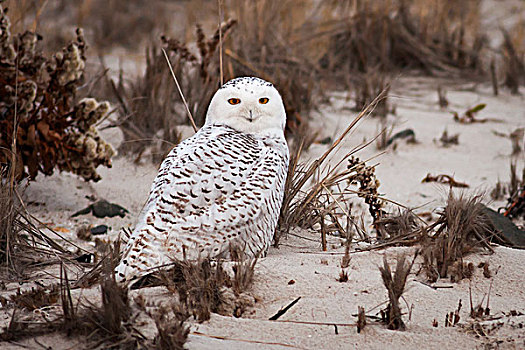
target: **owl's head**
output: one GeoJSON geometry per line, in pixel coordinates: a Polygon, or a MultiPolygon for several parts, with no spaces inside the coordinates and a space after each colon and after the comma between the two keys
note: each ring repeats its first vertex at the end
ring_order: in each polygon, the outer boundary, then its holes
{"type": "Polygon", "coordinates": [[[206,124],[222,124],[233,128],[242,132],[254,134],[277,135],[282,135],[286,124],[286,115],[284,105],[281,97],[279,93],[272,84],[262,79],[254,77],[242,77],[230,80],[217,91],[210,102],[206,118],[206,124]]]}

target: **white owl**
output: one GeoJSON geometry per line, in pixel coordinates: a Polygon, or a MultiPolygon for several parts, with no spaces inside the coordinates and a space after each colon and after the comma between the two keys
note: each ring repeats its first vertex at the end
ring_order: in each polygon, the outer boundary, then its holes
{"type": "Polygon", "coordinates": [[[271,243],[278,219],[282,203],[289,159],[289,152],[284,135],[286,115],[281,96],[271,83],[255,77],[235,78],[224,85],[213,96],[208,109],[204,126],[192,137],[179,144],[165,158],[153,183],[150,194],[115,272],[117,282],[127,283],[133,278],[147,274],[176,260],[191,260],[201,257],[215,257],[229,250],[230,244],[240,246],[249,257],[261,253],[265,254],[271,243]]]}

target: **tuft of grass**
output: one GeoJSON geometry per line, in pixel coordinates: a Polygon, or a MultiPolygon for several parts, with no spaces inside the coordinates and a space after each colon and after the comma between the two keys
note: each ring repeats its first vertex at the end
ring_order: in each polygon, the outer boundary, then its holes
{"type": "Polygon", "coordinates": [[[318,158],[306,164],[299,164],[299,159],[303,149],[302,143],[292,148],[291,158],[287,180],[285,186],[285,192],[278,225],[274,239],[274,245],[278,245],[282,235],[287,234],[292,227],[312,228],[318,225],[320,227],[323,250],[326,250],[326,234],[337,233],[343,237],[350,237],[352,226],[357,227],[351,213],[352,204],[350,199],[357,197],[363,198],[375,222],[382,214],[383,202],[378,193],[379,182],[375,175],[375,166],[369,166],[363,161],[353,156],[356,152],[370,144],[373,140],[357,147],[344,156],[336,165],[329,167],[323,166],[325,161],[336,153],[342,141],[361,119],[370,114],[376,105],[384,96],[384,91],[353,120],[335,142],[318,158]],[[346,167],[342,167],[343,163],[346,163],[346,167]]]}
{"type": "MultiPolygon", "coordinates": [[[[457,197],[450,191],[447,203],[436,222],[429,226],[422,237],[422,254],[424,261],[423,265],[428,277],[431,281],[446,277],[450,274],[451,269],[456,262],[462,263],[464,257],[471,252],[480,248],[493,251],[489,243],[496,237],[497,232],[484,212],[480,195],[468,196],[462,194],[457,197]],[[425,233],[436,230],[430,234],[425,233]]],[[[463,264],[459,268],[463,271],[463,264]]]]}
{"type": "Polygon", "coordinates": [[[189,313],[199,322],[203,322],[209,320],[212,312],[218,312],[225,301],[224,291],[224,287],[231,287],[231,281],[229,276],[224,269],[222,260],[214,264],[208,259],[202,259],[196,262],[184,261],[178,263],[174,269],[162,275],[163,282],[171,292],[177,294],[181,303],[186,306],[189,313]]]}
{"type": "Polygon", "coordinates": [[[230,255],[235,264],[233,268],[234,275],[231,281],[232,285],[232,289],[236,296],[238,296],[249,289],[252,285],[255,272],[255,266],[258,260],[258,257],[251,259],[246,259],[244,254],[240,248],[241,247],[230,247],[230,255]]]}
{"type": "Polygon", "coordinates": [[[485,40],[479,33],[479,14],[480,8],[478,2],[464,2],[459,6],[443,2],[437,2],[430,7],[426,1],[413,0],[409,1],[394,1],[381,0],[370,2],[358,2],[352,5],[348,2],[326,2],[325,5],[336,14],[331,30],[327,30],[330,34],[330,48],[321,63],[327,70],[341,72],[346,75],[352,72],[365,72],[371,67],[379,67],[383,71],[390,72],[403,69],[418,69],[430,74],[459,74],[460,70],[476,71],[481,69],[481,56],[479,52],[484,46],[485,40]]]}
{"type": "Polygon", "coordinates": [[[396,270],[393,274],[389,265],[385,255],[383,259],[383,266],[379,268],[383,282],[388,292],[389,301],[386,309],[381,311],[383,322],[387,324],[388,329],[397,330],[405,330],[407,325],[403,322],[401,308],[399,304],[399,300],[404,292],[407,279],[415,260],[416,254],[411,262],[406,262],[406,255],[401,255],[397,256],[396,270]]]}
{"type": "Polygon", "coordinates": [[[186,343],[190,328],[184,324],[188,316],[186,310],[181,309],[181,304],[172,304],[171,309],[162,306],[154,313],[150,315],[154,320],[158,333],[153,342],[156,349],[165,350],[181,350],[185,349],[184,344],[186,343]]]}
{"type": "Polygon", "coordinates": [[[420,236],[422,223],[420,219],[414,214],[412,210],[406,209],[402,209],[396,214],[387,214],[375,222],[375,227],[381,237],[386,240],[393,241],[397,241],[401,244],[405,245],[416,242],[420,236]]]}

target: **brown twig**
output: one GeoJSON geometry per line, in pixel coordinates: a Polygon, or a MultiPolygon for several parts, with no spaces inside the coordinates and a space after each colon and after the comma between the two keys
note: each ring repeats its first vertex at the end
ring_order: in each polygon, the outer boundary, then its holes
{"type": "Polygon", "coordinates": [[[198,130],[185,98],[177,79],[168,56],[164,48],[161,49],[163,53],[170,70],[172,76],[176,84],[179,93],[184,104],[189,118],[191,122],[193,128],[196,133],[198,130]]]}
{"type": "Polygon", "coordinates": [[[276,314],[269,318],[269,320],[274,321],[278,320],[282,315],[283,315],[292,307],[302,298],[300,297],[297,298],[285,307],[279,310],[276,314]]]}

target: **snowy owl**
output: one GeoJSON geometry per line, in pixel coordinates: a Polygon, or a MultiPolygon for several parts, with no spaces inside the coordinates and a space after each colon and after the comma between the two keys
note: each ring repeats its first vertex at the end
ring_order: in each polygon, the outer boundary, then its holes
{"type": "Polygon", "coordinates": [[[152,185],[149,197],[141,213],[137,224],[123,252],[122,258],[115,271],[117,282],[125,283],[136,277],[140,277],[176,260],[192,260],[202,257],[216,257],[228,251],[231,243],[240,247],[248,257],[266,252],[271,242],[277,223],[283,198],[289,158],[289,151],[284,135],[286,115],[281,96],[271,83],[256,77],[243,77],[231,80],[222,86],[213,96],[208,109],[204,126],[192,137],[180,143],[165,158],[152,185]]]}

